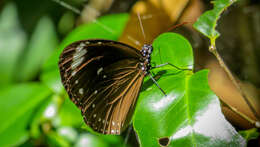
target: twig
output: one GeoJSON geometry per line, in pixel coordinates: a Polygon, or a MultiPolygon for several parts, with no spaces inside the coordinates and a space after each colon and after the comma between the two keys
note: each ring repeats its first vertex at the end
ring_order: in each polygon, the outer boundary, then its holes
{"type": "Polygon", "coordinates": [[[226,106],[232,111],[241,117],[246,120],[257,128],[260,128],[259,122],[260,123],[259,121],[256,121],[250,118],[246,115],[239,111],[235,108],[228,104],[222,100],[220,98],[221,103],[225,105],[223,106],[226,106]]]}
{"type": "Polygon", "coordinates": [[[76,8],[68,4],[63,1],[59,0],[51,0],[59,4],[65,8],[68,8],[66,9],[70,10],[75,13],[79,15],[81,14],[80,10],[79,10],[76,8]]]}
{"type": "MultiPolygon", "coordinates": [[[[224,61],[217,51],[215,44],[215,39],[211,39],[211,44],[209,48],[209,51],[214,54],[218,61],[220,65],[224,70],[225,71],[232,82],[238,90],[249,107],[250,109],[253,113],[257,120],[260,120],[260,118],[258,114],[250,102],[248,97],[247,97],[245,93],[242,89],[239,83],[238,83],[229,69],[226,65],[224,61]]],[[[235,112],[237,112],[236,110],[235,112]]]]}

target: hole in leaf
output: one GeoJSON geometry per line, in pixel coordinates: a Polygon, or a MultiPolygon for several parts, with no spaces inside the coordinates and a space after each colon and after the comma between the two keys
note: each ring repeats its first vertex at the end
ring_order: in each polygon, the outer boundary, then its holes
{"type": "Polygon", "coordinates": [[[159,140],[158,141],[160,146],[164,147],[168,146],[170,141],[168,137],[162,137],[164,138],[159,138],[159,140]]]}

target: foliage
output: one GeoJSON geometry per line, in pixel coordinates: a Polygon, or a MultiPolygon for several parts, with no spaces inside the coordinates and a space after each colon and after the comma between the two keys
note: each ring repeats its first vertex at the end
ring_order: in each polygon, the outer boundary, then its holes
{"type": "Polygon", "coordinates": [[[252,129],[241,131],[239,131],[239,135],[240,133],[241,135],[242,136],[248,141],[253,139],[257,139],[260,135],[260,134],[256,128],[252,128],[252,129]]]}
{"type": "Polygon", "coordinates": [[[196,29],[204,35],[208,37],[211,41],[211,43],[215,45],[215,41],[219,36],[220,35],[218,31],[216,30],[217,22],[220,17],[221,13],[225,10],[235,2],[238,0],[216,0],[211,2],[214,4],[214,8],[211,10],[207,11],[199,17],[199,18],[194,25],[193,25],[195,29],[196,29]]]}
{"type": "MultiPolygon", "coordinates": [[[[57,146],[123,146],[123,142],[121,136],[116,136],[110,135],[106,136],[88,132],[85,128],[89,130],[83,121],[80,112],[69,99],[61,83],[58,68],[58,58],[63,48],[67,45],[77,40],[92,38],[100,38],[113,40],[117,40],[121,33],[128,18],[128,14],[109,15],[101,18],[94,23],[79,26],[75,29],[57,46],[57,36],[51,19],[47,17],[43,17],[39,22],[27,44],[27,38],[17,19],[16,7],[12,4],[10,4],[5,7],[0,16],[0,42],[5,42],[5,44],[0,44],[0,64],[2,69],[0,72],[1,79],[0,100],[0,111],[2,115],[0,126],[0,132],[1,146],[20,145],[37,145],[39,142],[44,145],[57,146]],[[20,74],[14,74],[19,71],[14,67],[18,67],[20,74]],[[40,80],[36,79],[40,76],[40,80]]],[[[205,146],[245,146],[245,141],[225,119],[221,112],[218,99],[210,89],[207,82],[207,71],[203,70],[195,73],[189,70],[180,70],[168,65],[152,71],[159,84],[167,93],[166,98],[149,78],[145,79],[142,92],[140,94],[133,119],[134,129],[137,133],[141,146],[159,146],[159,140],[163,138],[169,139],[170,146],[205,146]]],[[[177,34],[171,33],[166,33],[159,36],[153,43],[154,49],[152,56],[152,65],[158,65],[169,62],[180,68],[187,69],[193,69],[193,55],[191,46],[185,38],[177,34]]],[[[203,23],[196,26],[203,26],[203,23]]],[[[217,34],[210,32],[215,36],[217,34]]]]}
{"type": "MultiPolygon", "coordinates": [[[[159,146],[159,142],[160,138],[169,138],[169,146],[244,146],[245,144],[243,139],[225,119],[221,111],[219,100],[215,94],[210,90],[207,79],[208,71],[204,70],[194,73],[188,70],[181,71],[176,69],[175,67],[167,66],[168,67],[159,68],[153,73],[160,77],[157,81],[161,88],[166,91],[167,95],[165,97],[162,93],[148,77],[144,83],[144,85],[150,85],[146,87],[145,86],[139,97],[138,104],[137,105],[133,122],[140,141],[141,146],[159,146]]],[[[186,68],[192,68],[193,62],[193,55],[191,46],[187,40],[178,34],[166,33],[161,35],[154,41],[153,45],[155,49],[152,55],[152,59],[157,65],[167,62],[167,61],[179,67],[186,68]]]]}

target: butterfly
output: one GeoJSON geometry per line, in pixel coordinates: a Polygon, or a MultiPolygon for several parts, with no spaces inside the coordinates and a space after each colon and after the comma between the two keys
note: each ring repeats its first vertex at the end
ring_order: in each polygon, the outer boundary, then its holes
{"type": "Polygon", "coordinates": [[[150,58],[153,48],[151,45],[144,44],[141,51],[126,44],[110,40],[94,39],[92,40],[83,40],[75,42],[67,46],[60,55],[59,66],[61,78],[63,84],[70,98],[76,105],[80,109],[85,122],[89,126],[95,131],[104,134],[120,134],[128,125],[131,120],[136,101],[140,91],[144,77],[150,73],[149,71],[151,67],[150,62],[151,58],[150,58]]]}

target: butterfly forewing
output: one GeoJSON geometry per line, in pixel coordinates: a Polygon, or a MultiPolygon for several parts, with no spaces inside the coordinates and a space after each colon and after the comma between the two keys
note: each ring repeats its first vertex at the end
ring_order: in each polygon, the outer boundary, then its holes
{"type": "Polygon", "coordinates": [[[120,134],[126,127],[130,120],[135,104],[136,99],[138,96],[144,76],[139,68],[142,57],[138,50],[127,45],[117,42],[105,40],[83,40],[73,43],[65,48],[60,57],[59,64],[62,82],[71,99],[81,110],[86,124],[96,131],[105,134],[120,134]]]}

